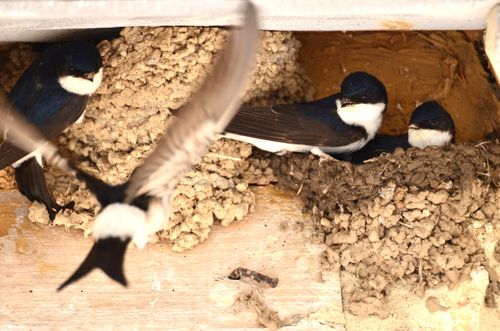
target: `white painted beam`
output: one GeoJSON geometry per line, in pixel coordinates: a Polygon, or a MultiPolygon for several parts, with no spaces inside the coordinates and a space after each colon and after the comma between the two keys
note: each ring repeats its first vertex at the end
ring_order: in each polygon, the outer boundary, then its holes
{"type": "Polygon", "coordinates": [[[488,18],[488,22],[486,31],[484,39],[485,45],[485,51],[489,59],[491,65],[495,73],[497,80],[497,82],[500,81],[500,3],[492,10],[488,18]]]}
{"type": "MultiPolygon", "coordinates": [[[[46,1],[22,1],[0,1],[0,41],[46,41],[56,39],[68,29],[80,29],[131,26],[186,25],[209,26],[234,24],[238,22],[237,10],[242,0],[154,0],[150,1],[144,0],[46,1]]],[[[364,30],[467,30],[485,28],[488,14],[498,0],[401,0],[397,1],[385,0],[290,0],[286,1],[254,0],[259,10],[261,20],[260,29],[273,30],[349,31],[364,30]]]]}

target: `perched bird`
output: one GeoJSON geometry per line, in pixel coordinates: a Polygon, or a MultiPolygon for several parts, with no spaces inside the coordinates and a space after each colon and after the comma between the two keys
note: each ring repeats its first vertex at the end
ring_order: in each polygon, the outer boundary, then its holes
{"type": "MultiPolygon", "coordinates": [[[[84,111],[90,95],[99,87],[102,79],[102,68],[100,54],[94,45],[87,42],[77,41],[51,47],[42,52],[28,68],[17,82],[7,97],[7,101],[23,116],[26,121],[33,125],[41,132],[46,140],[50,140],[58,135],[73,123],[83,120],[84,111]]],[[[38,151],[28,153],[14,145],[10,140],[8,131],[3,136],[4,141],[0,145],[0,170],[10,165],[15,168],[15,177],[19,191],[32,201],[38,201],[44,204],[52,220],[62,207],[56,203],[46,184],[41,155],[38,151]]]]}
{"type": "Polygon", "coordinates": [[[315,101],[295,104],[281,105],[274,105],[266,107],[242,107],[226,128],[223,137],[246,142],[266,151],[282,154],[288,152],[312,153],[318,155],[326,153],[347,153],[358,150],[374,137],[380,126],[387,103],[387,92],[382,82],[375,77],[365,72],[356,72],[350,74],[342,81],[340,93],[315,101]]]}
{"type": "Polygon", "coordinates": [[[429,101],[418,106],[412,114],[408,131],[408,141],[411,146],[420,148],[424,148],[428,146],[433,146],[442,147],[449,144],[454,143],[455,135],[455,125],[453,120],[449,113],[439,104],[435,101],[429,101]]]}
{"type": "Polygon", "coordinates": [[[160,140],[155,150],[148,156],[143,165],[136,168],[127,182],[120,185],[112,186],[69,164],[67,160],[61,157],[54,146],[45,142],[39,133],[35,129],[11,112],[11,118],[5,118],[5,110],[0,109],[0,130],[9,130],[18,147],[29,151],[39,149],[50,164],[57,166],[85,181],[88,187],[96,196],[103,209],[96,216],[92,233],[95,243],[85,259],[73,275],[60,286],[59,290],[83,277],[96,268],[102,269],[108,276],[126,287],[127,283],[123,271],[123,262],[127,246],[131,241],[138,247],[143,249],[151,235],[160,230],[170,214],[170,206],[173,191],[177,184],[191,168],[207,151],[210,144],[229,122],[240,105],[240,97],[255,58],[258,36],[256,7],[247,2],[244,13],[244,26],[230,36],[227,48],[215,66],[212,73],[205,81],[199,90],[183,108],[178,111],[179,115],[160,140]]]}
{"type": "Polygon", "coordinates": [[[427,101],[416,108],[411,116],[408,132],[397,136],[382,135],[378,135],[360,150],[350,154],[344,155],[332,155],[338,159],[348,161],[355,164],[359,164],[365,161],[376,157],[383,153],[391,153],[398,147],[405,149],[412,147],[423,148],[430,146],[442,147],[454,143],[455,127],[452,117],[440,104],[435,101],[427,101]]]}

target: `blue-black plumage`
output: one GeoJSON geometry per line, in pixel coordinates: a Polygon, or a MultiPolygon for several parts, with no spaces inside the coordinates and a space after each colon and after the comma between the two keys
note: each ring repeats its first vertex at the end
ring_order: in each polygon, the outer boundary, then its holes
{"type": "Polygon", "coordinates": [[[82,278],[96,268],[103,270],[109,277],[123,285],[127,285],[123,266],[127,245],[131,242],[140,248],[145,246],[149,237],[161,229],[170,216],[170,205],[174,190],[180,180],[206,152],[210,144],[229,122],[239,107],[241,94],[254,60],[257,47],[258,33],[257,10],[251,3],[247,2],[243,9],[244,25],[234,34],[229,37],[228,45],[209,76],[186,105],[178,111],[179,115],[163,136],[155,149],[140,167],[135,169],[128,181],[120,185],[112,186],[74,167],[76,175],[86,183],[88,188],[95,194],[102,207],[95,220],[92,234],[96,241],[91,250],[75,272],[60,286],[59,290],[82,278]]]}
{"type": "Polygon", "coordinates": [[[223,137],[246,142],[252,144],[260,149],[275,153],[294,152],[321,154],[326,153],[346,153],[358,150],[374,137],[380,126],[387,104],[387,93],[383,83],[375,77],[365,72],[353,72],[342,81],[340,93],[315,101],[284,105],[274,105],[266,107],[242,107],[226,128],[223,137]]]}
{"type": "MultiPolygon", "coordinates": [[[[98,88],[102,79],[102,68],[101,57],[95,45],[84,41],[77,41],[68,43],[55,45],[48,48],[40,54],[22,75],[6,98],[24,118],[27,122],[37,127],[47,141],[58,135],[73,123],[83,118],[83,114],[90,95],[98,88]]],[[[42,202],[46,207],[51,220],[62,207],[57,204],[47,187],[43,173],[41,155],[36,151],[29,153],[14,146],[7,132],[0,147],[0,170],[12,164],[16,172],[16,180],[20,191],[32,201],[42,202]]]]}
{"type": "Polygon", "coordinates": [[[407,149],[411,147],[424,148],[432,146],[437,147],[442,147],[450,144],[454,142],[455,132],[455,127],[453,119],[447,111],[436,101],[428,101],[423,103],[415,109],[411,115],[408,132],[403,134],[394,136],[386,135],[378,135],[360,150],[350,154],[344,155],[332,155],[338,159],[348,161],[355,164],[360,164],[367,160],[374,158],[384,153],[392,153],[398,148],[407,149]]]}

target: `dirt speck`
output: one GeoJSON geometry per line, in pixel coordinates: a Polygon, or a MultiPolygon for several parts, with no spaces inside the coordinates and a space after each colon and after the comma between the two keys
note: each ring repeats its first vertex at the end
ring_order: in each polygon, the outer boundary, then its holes
{"type": "Polygon", "coordinates": [[[449,309],[443,306],[442,306],[438,298],[437,298],[433,296],[429,296],[426,301],[426,306],[430,313],[431,312],[432,313],[438,311],[445,311],[449,309]]]}
{"type": "Polygon", "coordinates": [[[404,20],[380,20],[379,22],[380,26],[384,28],[384,29],[395,30],[410,30],[413,28],[413,24],[411,22],[404,20]]]}
{"type": "Polygon", "coordinates": [[[271,330],[278,330],[280,326],[281,322],[278,312],[269,308],[264,298],[262,291],[257,289],[255,289],[248,292],[244,292],[237,298],[235,303],[244,307],[248,309],[254,310],[257,314],[259,323],[263,326],[271,330]]]}
{"type": "Polygon", "coordinates": [[[16,253],[21,254],[25,254],[29,252],[30,250],[30,243],[28,239],[20,236],[21,237],[16,238],[15,242],[16,248],[16,253]]]}
{"type": "Polygon", "coordinates": [[[44,224],[45,225],[49,224],[50,220],[48,213],[44,205],[40,203],[36,202],[34,202],[31,206],[29,210],[28,217],[29,220],[34,223],[44,224]]]}

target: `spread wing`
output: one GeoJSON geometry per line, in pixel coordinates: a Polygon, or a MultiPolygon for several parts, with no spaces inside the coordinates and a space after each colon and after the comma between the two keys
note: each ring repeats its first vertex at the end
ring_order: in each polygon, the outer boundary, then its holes
{"type": "MultiPolygon", "coordinates": [[[[37,131],[41,133],[40,135],[43,139],[50,140],[57,136],[78,119],[78,117],[82,114],[87,102],[87,98],[76,97],[65,99],[65,103],[60,110],[60,111],[53,114],[50,119],[41,123],[36,123],[37,131]]],[[[0,144],[0,170],[10,165],[30,153],[22,148],[16,147],[16,142],[10,141],[9,137],[9,141],[5,141],[0,144]]],[[[17,111],[20,108],[16,108],[17,111]]]]}
{"type": "Polygon", "coordinates": [[[228,42],[228,46],[215,66],[213,72],[204,82],[199,90],[183,108],[179,110],[179,115],[175,123],[170,126],[153,153],[146,159],[144,164],[135,170],[130,179],[127,189],[125,202],[130,202],[136,197],[146,193],[154,196],[163,197],[172,192],[177,183],[193,165],[197,163],[206,152],[215,135],[221,132],[230,121],[240,104],[241,94],[254,61],[258,36],[257,16],[255,7],[248,1],[244,11],[244,23],[241,29],[232,33],[228,42]]]}
{"type": "Polygon", "coordinates": [[[336,110],[336,95],[316,101],[305,103],[285,105],[276,105],[265,107],[242,107],[224,131],[231,134],[285,143],[324,147],[334,147],[343,146],[365,137],[366,133],[361,127],[353,127],[346,124],[341,120],[336,110]]]}
{"type": "Polygon", "coordinates": [[[35,150],[39,150],[47,162],[52,165],[56,166],[69,173],[75,175],[75,171],[69,165],[66,159],[59,155],[57,147],[47,141],[37,128],[26,122],[16,111],[8,101],[0,102],[0,133],[8,138],[10,144],[4,142],[0,147],[9,151],[9,153],[19,153],[15,151],[21,150],[28,154],[35,150]]]}
{"type": "Polygon", "coordinates": [[[25,150],[19,148],[5,141],[0,144],[0,170],[1,170],[15,162],[23,157],[28,154],[25,150]]]}
{"type": "MultiPolygon", "coordinates": [[[[40,55],[28,68],[14,86],[6,99],[26,121],[32,125],[35,125],[44,138],[51,139],[57,136],[80,117],[84,110],[88,100],[88,96],[83,96],[71,95],[63,90],[55,81],[54,77],[56,77],[53,66],[49,65],[49,59],[58,50],[59,46],[53,46],[40,55]]],[[[4,141],[0,148],[0,169],[2,169],[28,154],[27,152],[20,148],[13,146],[16,144],[4,141]]]]}

